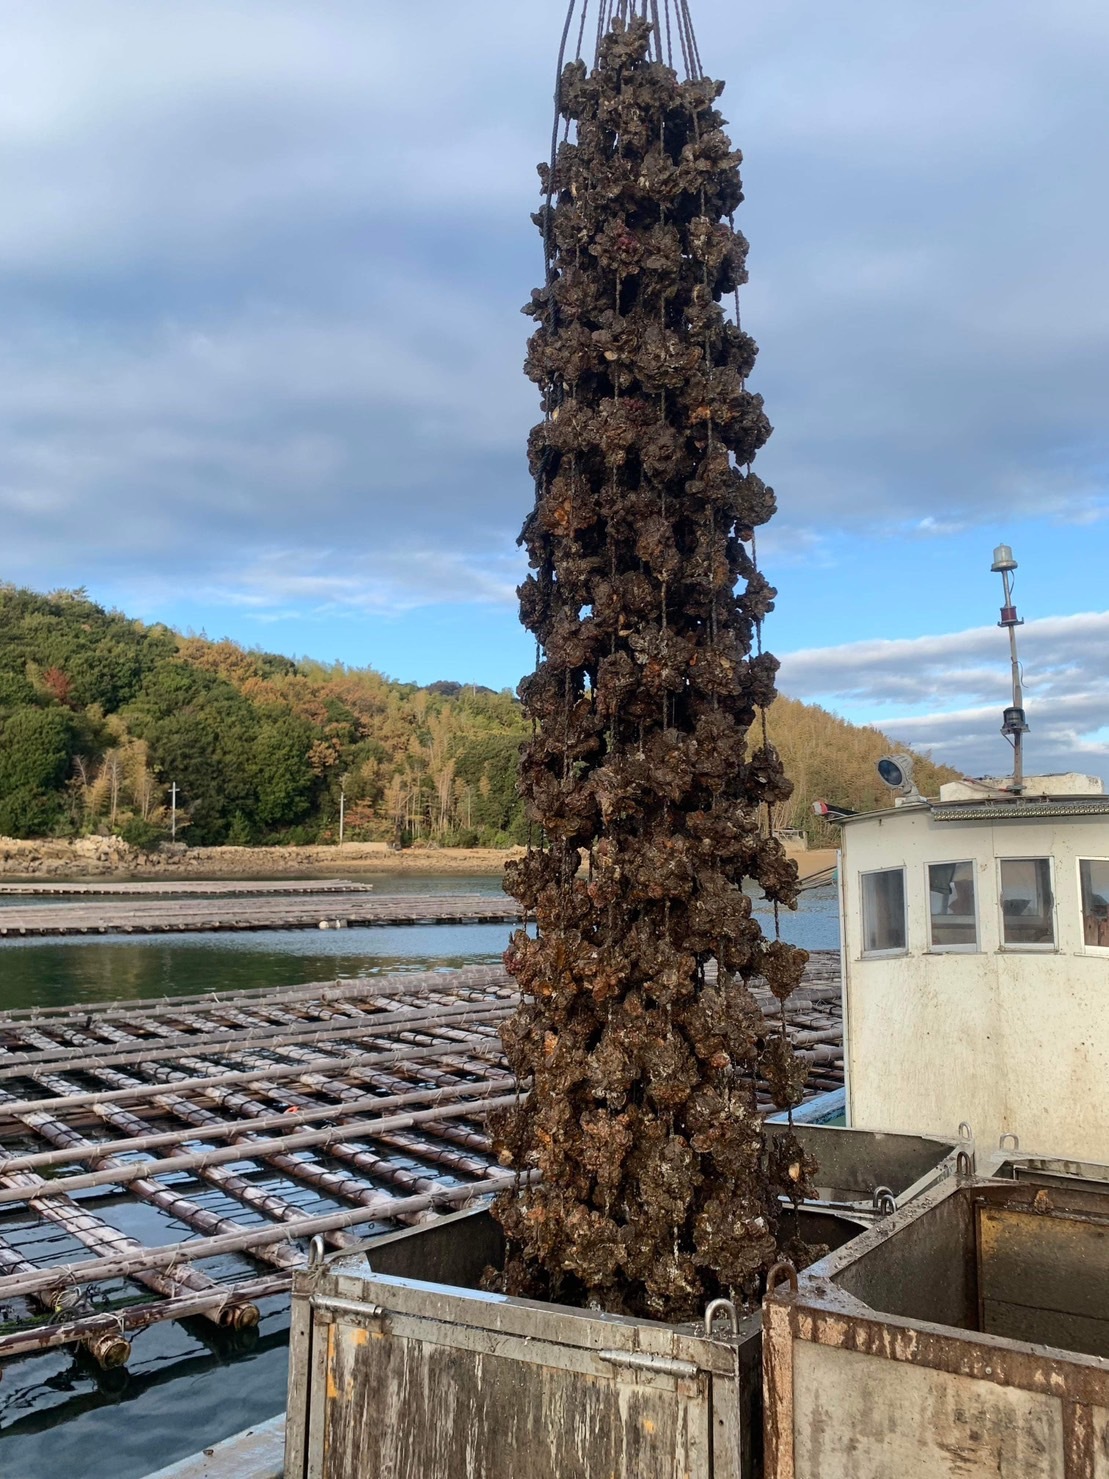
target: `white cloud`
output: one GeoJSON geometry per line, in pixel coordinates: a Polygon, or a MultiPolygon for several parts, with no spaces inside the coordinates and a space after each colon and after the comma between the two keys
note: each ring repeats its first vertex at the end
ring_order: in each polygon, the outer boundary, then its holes
{"type": "MultiPolygon", "coordinates": [[[[799,651],[783,656],[779,686],[790,696],[818,702],[877,727],[973,775],[1005,770],[1009,757],[999,733],[1001,709],[1011,701],[1008,649],[1004,634],[994,626],[955,633],[900,640],[876,640],[799,651]]],[[[1024,695],[1031,731],[1025,742],[1028,771],[1080,770],[1109,777],[1109,619],[1108,611],[1032,620],[1020,629],[1019,645],[1024,677],[1024,695]]]]}
{"type": "MultiPolygon", "coordinates": [[[[528,326],[516,311],[541,273],[534,161],[546,154],[560,4],[491,0],[477,8],[431,0],[417,7],[262,0],[9,0],[0,65],[0,406],[0,506],[5,509],[3,576],[45,586],[109,578],[121,592],[156,561],[167,577],[225,591],[224,560],[254,569],[270,550],[326,550],[335,538],[398,610],[424,597],[422,572],[445,560],[446,588],[484,589],[531,501],[522,445],[538,402],[519,371],[528,326]]],[[[839,9],[804,0],[738,13],[730,0],[699,0],[696,17],[707,67],[730,81],[723,106],[747,158],[741,224],[753,242],[744,321],[763,346],[756,383],[778,428],[758,467],[778,489],[782,512],[763,542],[767,557],[826,561],[829,531],[943,539],[998,512],[1047,514],[1081,528],[1109,515],[1109,300],[1102,289],[1109,210],[1104,174],[1109,10],[1092,0],[987,0],[914,8],[863,0],[839,9]]]]}
{"type": "Polygon", "coordinates": [[[279,619],[294,611],[313,616],[340,614],[400,614],[422,606],[444,604],[484,604],[515,608],[515,588],[523,574],[523,561],[508,558],[464,559],[429,545],[410,544],[407,548],[354,557],[343,548],[267,552],[246,569],[225,572],[225,582],[200,593],[202,598],[250,610],[255,616],[279,619]]]}

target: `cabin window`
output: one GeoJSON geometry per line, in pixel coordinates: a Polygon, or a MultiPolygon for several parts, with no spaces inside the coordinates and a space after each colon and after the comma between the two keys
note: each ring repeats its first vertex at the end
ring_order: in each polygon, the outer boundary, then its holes
{"type": "Polygon", "coordinates": [[[863,950],[866,955],[905,951],[907,942],[904,868],[896,868],[861,874],[862,896],[863,950]]]}
{"type": "Polygon", "coordinates": [[[1084,942],[1087,947],[1109,949],[1109,860],[1101,859],[1079,860],[1080,889],[1082,905],[1084,942]]]}
{"type": "Polygon", "coordinates": [[[1051,885],[1051,864],[1048,858],[1004,859],[1000,863],[1002,919],[1003,926],[1002,941],[1004,946],[1023,948],[1035,947],[1049,948],[1054,946],[1054,900],[1051,885]]]}
{"type": "Polygon", "coordinates": [[[968,861],[933,864],[928,867],[930,942],[932,950],[975,950],[978,943],[974,864],[968,861]]]}

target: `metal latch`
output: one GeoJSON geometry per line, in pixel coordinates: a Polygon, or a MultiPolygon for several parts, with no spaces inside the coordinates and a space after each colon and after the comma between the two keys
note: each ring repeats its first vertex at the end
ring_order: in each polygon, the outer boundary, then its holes
{"type": "Polygon", "coordinates": [[[311,1295],[310,1303],[312,1310],[319,1314],[319,1323],[332,1323],[338,1318],[342,1317],[369,1325],[382,1326],[387,1320],[389,1312],[381,1305],[344,1299],[320,1294],[311,1295]]]}
{"type": "Polygon", "coordinates": [[[700,1368],[693,1363],[677,1359],[636,1351],[603,1350],[595,1353],[599,1359],[611,1365],[643,1370],[680,1379],[695,1379],[700,1373],[700,1368]]]}

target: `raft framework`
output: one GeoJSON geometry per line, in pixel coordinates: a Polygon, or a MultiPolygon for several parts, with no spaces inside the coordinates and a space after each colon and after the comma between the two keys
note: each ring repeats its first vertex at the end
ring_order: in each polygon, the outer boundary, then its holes
{"type": "MultiPolygon", "coordinates": [[[[519,1002],[518,989],[498,965],[152,1001],[43,1008],[0,1015],[0,1359],[60,1345],[83,1345],[102,1365],[126,1362],[132,1334],[160,1321],[198,1317],[229,1327],[256,1324],[259,1300],[285,1292],[316,1234],[335,1249],[476,1203],[515,1181],[494,1159],[485,1118],[527,1093],[506,1069],[498,1029],[519,1002]]],[[[838,956],[814,954],[806,980],[790,1003],[790,1036],[810,1068],[809,1093],[818,1094],[843,1083],[838,956]]],[[[758,1085],[761,1109],[770,1111],[769,1086],[758,1085]]]]}

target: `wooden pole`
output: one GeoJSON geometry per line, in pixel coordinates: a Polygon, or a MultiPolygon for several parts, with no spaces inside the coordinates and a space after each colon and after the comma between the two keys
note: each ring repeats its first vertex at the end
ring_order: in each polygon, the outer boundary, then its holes
{"type": "MultiPolygon", "coordinates": [[[[111,1313],[76,1318],[54,1325],[36,1327],[0,1335],[0,1360],[86,1341],[117,1338],[168,1320],[183,1320],[205,1314],[211,1307],[211,1297],[206,1294],[183,1294],[171,1299],[160,1299],[154,1302],[124,1306],[111,1313]]],[[[291,1274],[274,1275],[242,1283],[223,1291],[223,1297],[244,1301],[255,1301],[286,1293],[291,1285],[291,1274]]]]}
{"type": "MultiPolygon", "coordinates": [[[[378,1192],[361,1181],[287,1155],[268,1154],[263,1159],[289,1175],[330,1194],[364,1204],[378,1192]]],[[[328,1156],[353,1165],[357,1170],[416,1192],[436,1188],[436,1179],[413,1172],[374,1152],[338,1143],[328,1146],[328,1156]]],[[[259,1127],[268,1119],[266,1105],[239,1092],[226,1090],[210,1095],[226,1109],[249,1120],[252,1130],[259,1127]]],[[[285,1101],[299,1101],[308,1110],[314,1109],[310,1101],[288,1089],[279,1090],[261,1078],[251,1085],[253,1091],[285,1101]]],[[[174,1112],[196,1126],[218,1119],[204,1110],[184,1110],[178,1100],[174,1112]]],[[[489,1162],[471,1159],[464,1172],[481,1178],[488,1174],[489,1162]]],[[[159,1081],[172,1083],[180,1071],[153,1065],[150,1070],[159,1081]]],[[[443,1164],[454,1160],[445,1148],[438,1146],[425,1157],[443,1164]]],[[[284,1050],[311,1063],[315,1056],[305,1047],[284,1050]]],[[[192,1071],[213,1067],[204,1059],[184,1059],[192,1071]]],[[[492,1081],[493,1088],[515,1089],[515,1081],[509,1078],[492,1081]]],[[[314,1107],[324,1116],[333,1118],[337,1112],[335,1104],[314,1107]]],[[[139,1019],[135,1023],[140,1029],[158,1032],[158,1024],[139,1019]]],[[[488,1064],[481,1063],[475,1067],[489,1085],[488,1064]]],[[[414,1091],[440,1100],[443,1096],[434,1089],[414,1091]]],[[[241,1135],[238,1141],[249,1146],[256,1142],[254,1136],[241,1135]]],[[[472,1082],[463,1086],[463,1091],[472,1093],[481,1086],[472,1082]]],[[[436,1134],[441,1137],[447,1130],[447,1124],[436,1124],[436,1134]]],[[[388,1101],[379,1097],[371,1102],[378,1108],[385,1107],[388,1101]]],[[[301,1122],[309,1116],[303,1112],[297,1117],[301,1122]]],[[[120,1037],[118,1029],[104,1029],[120,1037]]],[[[347,1099],[363,1097],[356,1091],[347,1099]]],[[[272,1013],[279,1021],[284,1014],[272,1013]]],[[[347,1050],[358,1057],[356,1048],[347,1050]]]]}
{"type": "Polygon", "coordinates": [[[306,929],[329,923],[367,927],[403,924],[466,923],[512,923],[522,913],[512,901],[477,895],[423,895],[334,897],[309,896],[281,898],[240,897],[155,903],[142,899],[106,902],[94,907],[78,902],[6,907],[0,914],[0,937],[34,937],[122,933],[146,933],[240,931],[271,928],[306,929]]]}
{"type": "MultiPolygon", "coordinates": [[[[418,1157],[435,1161],[463,1174],[483,1174],[488,1162],[439,1144],[432,1144],[414,1132],[397,1130],[378,1134],[375,1139],[418,1157]]],[[[315,1093],[324,1093],[342,1101],[345,1108],[357,1100],[360,1090],[342,1079],[330,1078],[312,1072],[309,1060],[302,1082],[315,1093]]],[[[436,1141],[449,1140],[470,1150],[490,1151],[491,1145],[490,1137],[456,1124],[445,1124],[435,1127],[436,1141]]],[[[405,1080],[396,1075],[360,1071],[356,1076],[359,1080],[371,1082],[386,1089],[390,1093],[403,1091],[405,1080]]],[[[437,1086],[452,1087],[454,1083],[465,1084],[466,1080],[442,1071],[434,1064],[421,1065],[420,1076],[432,1079],[437,1086]]],[[[507,1081],[515,1089],[515,1080],[507,1081]]],[[[300,1050],[293,1049],[289,1052],[300,1054],[300,1050]]]]}
{"type": "MultiPolygon", "coordinates": [[[[251,1148],[251,1154],[264,1156],[273,1152],[336,1144],[345,1140],[371,1137],[378,1131],[436,1122],[442,1119],[505,1107],[518,1102],[516,1094],[487,1096],[479,1092],[470,1101],[360,1122],[353,1126],[330,1126],[325,1129],[301,1132],[256,1142],[251,1148]]],[[[104,1169],[55,1179],[46,1185],[43,1195],[49,1197],[101,1185],[128,1185],[145,1177],[186,1171],[243,1159],[242,1146],[233,1145],[208,1151],[173,1156],[160,1161],[120,1162],[113,1163],[106,1157],[104,1169]]],[[[0,1204],[28,1200],[15,1186],[0,1190],[0,1204]]],[[[82,1143],[76,1132],[65,1130],[74,1137],[73,1144],[82,1143]]],[[[48,1131],[38,1124],[33,1127],[49,1138],[48,1131]]]]}
{"type": "MultiPolygon", "coordinates": [[[[131,1354],[131,1345],[114,1319],[108,1317],[109,1322],[102,1328],[73,1336],[73,1343],[80,1343],[103,1369],[112,1369],[126,1364],[131,1354]]],[[[35,1267],[21,1256],[7,1243],[0,1241],[0,1275],[35,1273],[35,1267]]],[[[43,1291],[33,1297],[42,1309],[51,1314],[55,1314],[61,1289],[43,1291]]],[[[4,1337],[0,1335],[0,1359],[4,1354],[4,1337]]]]}
{"type": "MultiPolygon", "coordinates": [[[[201,1168],[197,1174],[236,1201],[267,1217],[280,1221],[294,1221],[304,1213],[275,1194],[253,1185],[239,1176],[220,1167],[201,1168]]],[[[143,1180],[130,1183],[128,1191],[204,1232],[233,1229],[239,1225],[228,1219],[219,1217],[197,1204],[162,1187],[156,1182],[143,1180]]],[[[101,1117],[107,1122],[132,1134],[149,1128],[142,1120],[123,1110],[103,1109],[101,1117]]],[[[298,1266],[299,1260],[292,1250],[283,1247],[264,1252],[264,1259],[280,1268],[289,1269],[298,1266]]],[[[108,1148],[114,1153],[110,1158],[104,1155],[105,1146],[93,1147],[100,1155],[89,1155],[82,1149],[80,1154],[98,1166],[119,1164],[117,1157],[122,1141],[113,1141],[108,1148]]],[[[353,1241],[346,1234],[334,1233],[331,1240],[338,1246],[353,1241]]],[[[194,1130],[185,1134],[193,1139],[197,1138],[194,1130]]],[[[52,1080],[61,1088],[65,1080],[52,1080]]]]}
{"type": "MultiPolygon", "coordinates": [[[[161,1269],[177,1267],[185,1260],[203,1260],[230,1252],[245,1253],[292,1238],[304,1239],[339,1228],[350,1228],[381,1220],[394,1220],[405,1214],[452,1206],[462,1206],[522,1183],[520,1177],[510,1171],[491,1174],[484,1182],[442,1189],[434,1193],[402,1198],[385,1194],[367,1206],[302,1218],[298,1223],[239,1230],[234,1234],[196,1238],[151,1249],[131,1257],[106,1257],[83,1261],[76,1269],[83,1284],[130,1276],[136,1268],[161,1269]]],[[[0,1278],[0,1299],[32,1294],[57,1282],[59,1269],[0,1278]]]]}
{"type": "Polygon", "coordinates": [[[295,1043],[325,1043],[334,1038],[358,1039],[383,1035],[386,1027],[400,1032],[407,1027],[464,1019],[476,1022],[499,1020],[510,1010],[509,1003],[476,1009],[470,1003],[375,1014],[370,1025],[352,1027],[346,1022],[289,1033],[284,1030],[247,1032],[179,1033],[116,1056],[91,1056],[84,1047],[42,1049],[26,1052],[5,1052],[0,1078],[25,1076],[27,1070],[52,1069],[71,1071],[98,1066],[123,1066],[124,1062],[144,1061],[154,1048],[162,1056],[170,1056],[173,1049],[178,1048],[185,1052],[233,1052],[238,1048],[276,1048],[295,1043]]]}
{"type": "MultiPolygon", "coordinates": [[[[60,1112],[101,1103],[122,1103],[150,1097],[151,1086],[144,1083],[141,1087],[116,1090],[83,1092],[60,1099],[56,1096],[31,1100],[0,1101],[0,1121],[6,1118],[19,1118],[22,1114],[46,1111],[60,1112]]],[[[179,1092],[198,1091],[206,1095],[212,1088],[254,1082],[263,1077],[272,1082],[301,1077],[305,1069],[299,1064],[286,1067],[274,1065],[264,1073],[256,1068],[183,1078],[174,1085],[179,1092]]],[[[444,1048],[441,1044],[415,1049],[406,1047],[365,1054],[360,1060],[367,1065],[414,1062],[443,1056],[444,1048]]],[[[349,1052],[341,1056],[328,1056],[317,1060],[318,1069],[341,1069],[350,1065],[349,1052]]],[[[474,1035],[474,1049],[486,1048],[502,1056],[499,1044],[474,1035]]],[[[93,1058],[90,1065],[91,1072],[114,1064],[93,1058]]],[[[34,1075],[32,1069],[25,1077],[34,1075]]]]}
{"type": "MultiPolygon", "coordinates": [[[[264,1157],[265,1162],[292,1179],[305,1183],[318,1192],[362,1205],[380,1193],[361,1179],[290,1154],[275,1152],[264,1157]]],[[[329,1157],[347,1161],[363,1172],[368,1172],[411,1191],[433,1190],[437,1183],[431,1178],[422,1178],[369,1152],[342,1144],[329,1147],[329,1157]]],[[[250,1149],[260,1139],[254,1131],[267,1111],[265,1106],[239,1092],[226,1089],[211,1096],[224,1108],[249,1120],[249,1129],[242,1119],[237,1121],[237,1141],[250,1149]]],[[[156,1103],[203,1130],[206,1125],[220,1122],[215,1114],[170,1095],[157,1097],[156,1103]]],[[[152,1071],[159,1080],[172,1083],[176,1071],[155,1066],[152,1071]]],[[[332,1242],[340,1245],[351,1239],[347,1233],[335,1231],[327,1235],[332,1242]]],[[[204,1060],[187,1060],[196,1068],[204,1069],[213,1066],[204,1060]]],[[[123,1076],[106,1069],[102,1075],[109,1081],[123,1076]]],[[[270,1086],[259,1081],[254,1087],[277,1093],[270,1086]]],[[[325,1112],[333,1116],[337,1106],[319,1106],[325,1112]]],[[[489,1167],[483,1163],[478,1173],[479,1178],[487,1174],[489,1167]]],[[[299,1209],[289,1208],[292,1218],[301,1215],[299,1209]]],[[[283,1112],[278,1123],[287,1124],[283,1112]]],[[[382,1099],[374,1101],[381,1108],[382,1099]]]]}
{"type": "MultiPolygon", "coordinates": [[[[433,1189],[440,1184],[434,1177],[414,1172],[371,1150],[335,1143],[327,1147],[328,1156],[352,1165],[362,1173],[392,1182],[413,1192],[433,1189]]],[[[490,1162],[468,1157],[464,1167],[458,1163],[464,1158],[454,1156],[446,1147],[421,1144],[418,1154],[424,1159],[481,1179],[489,1175],[490,1162]]],[[[235,1091],[227,1091],[220,1101],[224,1106],[244,1116],[252,1126],[261,1124],[266,1115],[266,1105],[235,1091]]],[[[342,1195],[363,1202],[377,1193],[363,1183],[354,1190],[343,1188],[342,1195]]],[[[490,1087],[515,1091],[514,1079],[490,1080],[490,1087]]],[[[373,1134],[373,1140],[392,1144],[393,1132],[373,1134]]],[[[289,1174],[300,1174],[305,1163],[296,1161],[288,1168],[289,1174]]],[[[435,1134],[440,1137],[446,1128],[446,1123],[436,1122],[435,1134]]],[[[268,1089],[267,1084],[259,1083],[254,1089],[265,1093],[268,1089]]],[[[269,1163],[277,1164],[277,1157],[268,1156],[269,1163]]],[[[298,1118],[306,1117],[307,1110],[298,1114],[298,1118]]],[[[308,1106],[312,1102],[297,1095],[308,1106]]],[[[333,1114],[337,1107],[331,1104],[330,1109],[333,1114]]],[[[245,1136],[242,1143],[251,1144],[245,1136]]],[[[468,1088],[472,1090],[477,1086],[470,1084],[468,1088]]]]}
{"type": "MultiPolygon", "coordinates": [[[[363,1204],[378,1194],[377,1189],[358,1179],[292,1156],[275,1153],[263,1158],[286,1175],[324,1193],[363,1204]]],[[[360,1171],[387,1180],[411,1192],[435,1190],[436,1178],[411,1171],[371,1151],[337,1144],[329,1149],[330,1156],[350,1163],[360,1171]]],[[[241,1200],[252,1203],[261,1198],[265,1204],[259,1210],[294,1221],[301,1211],[215,1167],[198,1172],[241,1200]]],[[[264,1105],[239,1093],[225,1091],[214,1097],[226,1108],[250,1119],[251,1131],[269,1122],[264,1105]]],[[[217,1116],[174,1097],[161,1096],[154,1102],[195,1126],[221,1125],[217,1116]]],[[[459,1157],[439,1146],[428,1149],[427,1158],[480,1178],[488,1174],[490,1163],[470,1157],[459,1157]]],[[[249,1150],[258,1138],[239,1121],[237,1139],[249,1150]]],[[[113,1070],[103,1070],[101,1075],[107,1082],[127,1082],[127,1077],[113,1070]]],[[[339,1247],[351,1237],[338,1230],[328,1236],[339,1247]]],[[[172,1081],[174,1071],[154,1068],[159,1079],[172,1081]]],[[[319,1114],[334,1116],[336,1105],[319,1106],[319,1114]]],[[[156,1031],[158,1026],[137,1018],[136,1026],[156,1031]]],[[[391,1101],[379,1097],[369,1102],[379,1109],[391,1101]]],[[[120,1111],[135,1130],[142,1122],[120,1111]]],[[[502,1079],[496,1085],[515,1088],[513,1079],[502,1079]]],[[[195,1068],[211,1067],[203,1060],[190,1060],[195,1068]]],[[[116,1028],[108,1028],[114,1039],[125,1035],[116,1028]]],[[[312,1057],[307,1049],[296,1049],[298,1055],[312,1057]]],[[[276,1092],[261,1082],[254,1087],[276,1092]]],[[[284,1113],[276,1118],[279,1124],[286,1124],[284,1113]]],[[[438,1093],[434,1090],[421,1092],[428,1096],[438,1093]]],[[[488,1071],[483,1063],[477,1071],[488,1071]]],[[[472,1083],[463,1088],[473,1091],[472,1083]]],[[[300,1123],[308,1116],[300,1114],[300,1123]]],[[[100,1108],[102,1114],[113,1113],[100,1108]]]]}
{"type": "MultiPolygon", "coordinates": [[[[295,1127],[340,1117],[352,1117],[342,1128],[362,1133],[370,1123],[352,1118],[369,1111],[392,1109],[432,1101],[433,1106],[479,1090],[503,1093],[513,1088],[515,1080],[504,1076],[477,1084],[468,1082],[373,1096],[356,1095],[348,1103],[296,1110],[295,1127]]],[[[50,1166],[92,1162],[103,1159],[105,1146],[95,1142],[73,1143],[62,1148],[13,1156],[6,1166],[7,1170],[35,1170],[50,1166]]],[[[107,1147],[113,1155],[152,1151],[198,1139],[194,1128],[155,1132],[147,1126],[144,1132],[131,1131],[107,1147]]],[[[214,1116],[205,1122],[203,1139],[238,1138],[245,1132],[242,1120],[222,1120],[214,1116]]],[[[289,1112],[261,1114],[251,1126],[253,1132],[276,1129],[293,1130],[289,1112]]],[[[93,1102],[93,1112],[119,1129],[127,1118],[136,1119],[101,1103],[93,1102]]],[[[35,1073],[34,1078],[48,1087],[56,1086],[60,1096],[76,1087],[60,1076],[35,1073]]]]}
{"type": "MultiPolygon", "coordinates": [[[[200,1231],[211,1234],[239,1232],[238,1225],[220,1217],[181,1194],[142,1174],[142,1168],[121,1160],[86,1139],[70,1127],[47,1114],[20,1116],[22,1123],[53,1144],[75,1149],[97,1148],[100,1153],[93,1163],[100,1169],[87,1174],[96,1177],[126,1176],[131,1192],[139,1198],[200,1231]]],[[[53,1221],[61,1221],[55,1210],[60,1207],[69,1219],[61,1225],[96,1251],[103,1251],[103,1246],[116,1246],[124,1234],[70,1204],[65,1188],[58,1179],[47,1181],[28,1172],[1,1176],[0,1201],[28,1201],[39,1214],[53,1221]],[[36,1187],[34,1199],[26,1194],[28,1187],[36,1187]],[[86,1232],[97,1241],[90,1242],[86,1232]]],[[[255,1306],[229,1306],[221,1313],[225,1323],[241,1328],[258,1324],[259,1312],[255,1306]]],[[[291,1249],[275,1247],[266,1249],[257,1256],[285,1270],[296,1266],[299,1261],[291,1249]]],[[[208,1276],[189,1268],[177,1281],[195,1290],[216,1287],[208,1276]]],[[[152,1283],[144,1277],[141,1281],[158,1292],[172,1295],[177,1289],[152,1283]]],[[[134,1239],[126,1239],[129,1244],[142,1248],[134,1239]]]]}
{"type": "MultiPolygon", "coordinates": [[[[37,1214],[60,1228],[95,1253],[108,1257],[117,1255],[142,1257],[147,1251],[144,1245],[76,1205],[67,1197],[52,1193],[47,1197],[38,1195],[49,1183],[31,1173],[0,1174],[0,1182],[7,1191],[16,1190],[37,1214]]],[[[197,1292],[216,1290],[218,1286],[204,1274],[188,1267],[176,1270],[172,1276],[140,1264],[129,1277],[155,1292],[172,1297],[187,1289],[197,1292]]],[[[257,1324],[258,1312],[256,1306],[237,1304],[225,1307],[226,1322],[238,1326],[257,1324]]],[[[58,1279],[59,1270],[55,1270],[54,1289],[69,1282],[65,1275],[58,1279]]]]}

